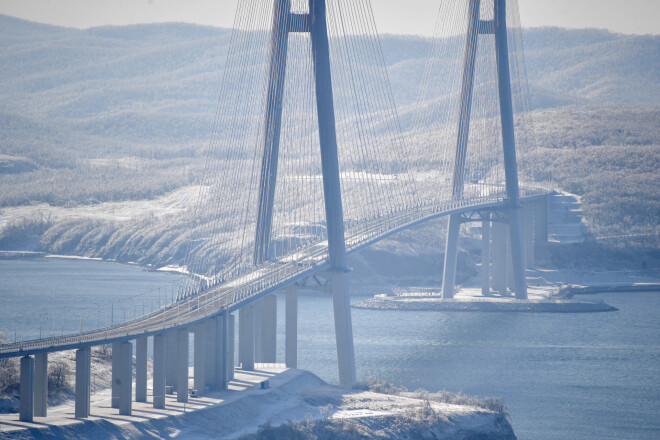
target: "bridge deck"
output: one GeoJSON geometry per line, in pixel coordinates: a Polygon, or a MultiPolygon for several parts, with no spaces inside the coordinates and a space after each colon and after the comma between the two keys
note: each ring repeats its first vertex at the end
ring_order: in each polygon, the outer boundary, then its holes
{"type": "MultiPolygon", "coordinates": [[[[249,272],[213,287],[198,295],[169,305],[151,313],[127,322],[78,334],[0,345],[0,358],[22,356],[45,352],[59,351],[134,339],[140,336],[149,336],[173,329],[187,327],[221,313],[226,309],[234,311],[259,298],[276,291],[315,272],[327,269],[327,242],[320,242],[279,259],[270,261],[249,272]]],[[[398,232],[436,218],[454,213],[501,208],[504,202],[499,193],[493,196],[477,198],[459,203],[448,203],[442,206],[414,207],[366,222],[346,238],[346,249],[348,254],[354,253],[374,243],[398,232]]],[[[546,195],[545,191],[533,190],[526,193],[521,201],[529,201],[546,195]]]]}

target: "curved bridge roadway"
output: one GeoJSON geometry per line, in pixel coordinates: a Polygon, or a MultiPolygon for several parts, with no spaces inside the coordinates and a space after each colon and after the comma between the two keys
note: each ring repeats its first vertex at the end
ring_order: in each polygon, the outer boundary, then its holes
{"type": "MultiPolygon", "coordinates": [[[[269,261],[250,272],[213,287],[196,296],[173,303],[151,313],[123,323],[86,332],[50,338],[0,345],[0,358],[23,356],[41,353],[83,348],[158,334],[166,330],[188,327],[211,317],[221,314],[224,310],[235,311],[255,300],[281,289],[316,272],[328,269],[327,258],[327,241],[322,241],[279,259],[269,261]]],[[[385,217],[376,218],[351,231],[351,235],[346,238],[346,254],[352,254],[378,241],[398,232],[439,217],[457,213],[502,208],[504,201],[502,188],[494,188],[495,195],[470,199],[459,203],[447,203],[442,205],[413,207],[393,213],[385,217]]],[[[521,188],[523,194],[521,203],[546,196],[546,190],[521,188]]]]}

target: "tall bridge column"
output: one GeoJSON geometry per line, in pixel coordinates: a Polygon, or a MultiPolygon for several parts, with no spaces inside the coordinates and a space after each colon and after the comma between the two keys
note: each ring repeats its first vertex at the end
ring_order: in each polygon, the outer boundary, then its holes
{"type": "Polygon", "coordinates": [[[19,393],[20,397],[19,414],[19,421],[32,422],[34,415],[34,358],[30,356],[25,356],[20,358],[20,378],[19,393]]]}
{"type": "Polygon", "coordinates": [[[133,344],[127,340],[120,343],[119,386],[119,415],[131,415],[132,409],[132,364],[133,344]]]}
{"type": "Polygon", "coordinates": [[[250,371],[254,370],[255,356],[255,339],[254,308],[253,304],[249,304],[239,309],[239,362],[243,370],[250,371]]]}
{"type": "Polygon", "coordinates": [[[219,374],[216,374],[220,364],[221,363],[217,362],[218,346],[220,344],[219,333],[221,317],[214,317],[204,321],[204,339],[205,343],[204,364],[204,386],[209,388],[209,390],[214,390],[219,388],[219,374]]]}
{"type": "Polygon", "coordinates": [[[493,222],[492,229],[492,280],[493,290],[497,292],[501,295],[505,295],[507,292],[507,260],[508,254],[507,250],[508,232],[508,228],[506,224],[498,221],[499,222],[493,222]]]}
{"type": "Polygon", "coordinates": [[[39,353],[35,355],[35,380],[34,403],[34,415],[37,417],[47,417],[48,385],[48,353],[39,353]]]}
{"type": "Polygon", "coordinates": [[[525,204],[522,209],[523,213],[523,221],[524,225],[523,229],[524,233],[524,250],[526,269],[533,269],[534,265],[534,241],[533,237],[534,233],[534,226],[533,228],[534,221],[533,204],[525,204]]]}
{"type": "Polygon", "coordinates": [[[328,240],[328,250],[330,266],[338,365],[340,385],[352,386],[356,379],[352,324],[349,297],[346,278],[345,241],[337,142],[328,37],[326,19],[326,7],[325,0],[309,0],[311,43],[312,47],[319,132],[325,210],[328,240]]]}
{"type": "Polygon", "coordinates": [[[229,346],[229,327],[230,315],[228,310],[224,310],[221,316],[218,316],[215,321],[216,341],[216,345],[214,374],[216,377],[214,381],[217,389],[226,389],[229,378],[229,369],[233,369],[233,353],[231,353],[231,359],[230,361],[229,346]]]}
{"type": "Polygon", "coordinates": [[[172,390],[176,391],[178,376],[177,377],[178,359],[178,334],[176,330],[165,333],[165,340],[166,348],[165,352],[166,360],[165,364],[166,372],[166,386],[172,386],[172,390]]]}
{"type": "Polygon", "coordinates": [[[458,240],[460,231],[461,219],[460,214],[451,214],[449,218],[448,227],[443,274],[442,295],[443,299],[449,299],[454,297],[456,270],[457,262],[458,240]]]}
{"type": "Polygon", "coordinates": [[[490,222],[490,213],[485,213],[482,222],[481,259],[482,265],[481,271],[482,279],[482,295],[486,296],[490,295],[490,222]]]}
{"type": "Polygon", "coordinates": [[[120,395],[119,388],[120,354],[120,342],[113,342],[111,348],[112,348],[111,379],[111,407],[118,409],[119,407],[119,397],[120,395]]]}
{"type": "Polygon", "coordinates": [[[165,378],[166,370],[166,338],[165,334],[156,334],[153,339],[153,407],[159,409],[165,408],[165,390],[166,382],[165,378]]]}
{"type": "Polygon", "coordinates": [[[207,323],[198,323],[194,329],[194,370],[193,387],[199,396],[203,395],[206,381],[205,378],[205,367],[206,331],[207,323]]]}
{"type": "Polygon", "coordinates": [[[291,284],[286,287],[285,325],[285,363],[287,368],[297,368],[297,288],[295,284],[291,284]]]}
{"type": "Polygon", "coordinates": [[[261,299],[260,309],[261,315],[260,324],[260,362],[269,363],[276,363],[277,333],[277,298],[275,294],[270,294],[261,299]]]}
{"type": "Polygon", "coordinates": [[[527,290],[520,213],[519,189],[512,101],[511,91],[506,19],[506,0],[494,0],[495,42],[501,123],[507,202],[510,209],[508,214],[509,226],[509,238],[511,249],[515,290],[516,299],[527,299],[527,290]]]}
{"type": "Polygon", "coordinates": [[[508,240],[506,244],[506,282],[507,286],[510,291],[515,293],[516,290],[514,272],[514,267],[512,254],[511,237],[511,229],[509,225],[508,236],[508,240]]]}
{"type": "Polygon", "coordinates": [[[91,351],[89,347],[87,347],[76,350],[75,363],[76,361],[75,382],[75,418],[87,418],[90,414],[90,393],[91,359],[91,351]]]}
{"type": "Polygon", "coordinates": [[[548,199],[549,198],[545,197],[538,201],[534,205],[534,237],[535,245],[539,245],[543,244],[547,242],[547,223],[548,217],[547,213],[548,207],[548,199]]]}
{"type": "Polygon", "coordinates": [[[136,339],[135,376],[136,385],[135,396],[135,402],[147,402],[147,362],[148,338],[145,336],[136,339]]]}
{"type": "Polygon", "coordinates": [[[226,355],[227,381],[234,380],[235,350],[235,315],[231,313],[227,312],[228,323],[227,340],[227,351],[226,355]]]}
{"type": "Polygon", "coordinates": [[[177,341],[177,352],[178,358],[176,359],[177,371],[177,402],[188,402],[189,376],[189,336],[188,329],[180,329],[176,331],[177,341]]]}

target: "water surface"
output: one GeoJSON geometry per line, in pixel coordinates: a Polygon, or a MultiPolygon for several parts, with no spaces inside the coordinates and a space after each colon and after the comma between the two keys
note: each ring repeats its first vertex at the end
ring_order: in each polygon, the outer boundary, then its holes
{"type": "MultiPolygon", "coordinates": [[[[619,312],[579,314],[470,313],[352,310],[359,380],[372,376],[386,379],[412,389],[423,388],[433,391],[445,389],[470,395],[502,397],[510,409],[517,435],[522,440],[585,439],[656,439],[660,438],[660,306],[660,293],[623,293],[602,295],[608,303],[618,308],[619,312]]],[[[43,333],[52,332],[53,316],[57,333],[62,319],[66,331],[74,331],[80,326],[80,314],[86,329],[108,319],[122,320],[124,314],[137,313],[171,294],[171,285],[177,278],[173,275],[145,271],[136,267],[93,261],[37,259],[0,261],[0,328],[12,341],[16,327],[20,339],[20,322],[25,328],[25,337],[39,335],[39,320],[43,333]]],[[[337,382],[335,349],[331,299],[325,295],[301,292],[299,298],[299,367],[310,370],[330,382],[337,382]]],[[[278,360],[283,363],[284,295],[278,298],[278,360]]]]}

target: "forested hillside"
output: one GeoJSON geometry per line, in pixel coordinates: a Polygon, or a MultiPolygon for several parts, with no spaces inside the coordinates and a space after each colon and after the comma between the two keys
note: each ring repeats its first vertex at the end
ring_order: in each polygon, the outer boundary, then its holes
{"type": "MultiPolygon", "coordinates": [[[[198,184],[204,165],[204,149],[209,142],[231,30],[173,23],[75,30],[33,23],[0,15],[0,209],[0,249],[29,245],[51,252],[72,253],[157,263],[176,262],[180,259],[188,221],[167,211],[165,218],[152,213],[127,224],[125,215],[95,216],[93,221],[81,214],[70,216],[62,210],[111,202],[125,203],[168,196],[183,188],[198,184]],[[61,210],[22,209],[43,203],[61,210]]],[[[524,30],[526,64],[537,143],[521,148],[525,174],[584,196],[586,213],[597,235],[614,235],[629,231],[644,234],[657,234],[660,203],[659,159],[660,155],[660,37],[616,35],[605,31],[543,28],[524,30]]],[[[428,103],[416,102],[430,43],[428,39],[383,34],[381,42],[394,97],[403,119],[428,103]]],[[[424,151],[410,151],[414,155],[424,155],[424,151]]]]}

